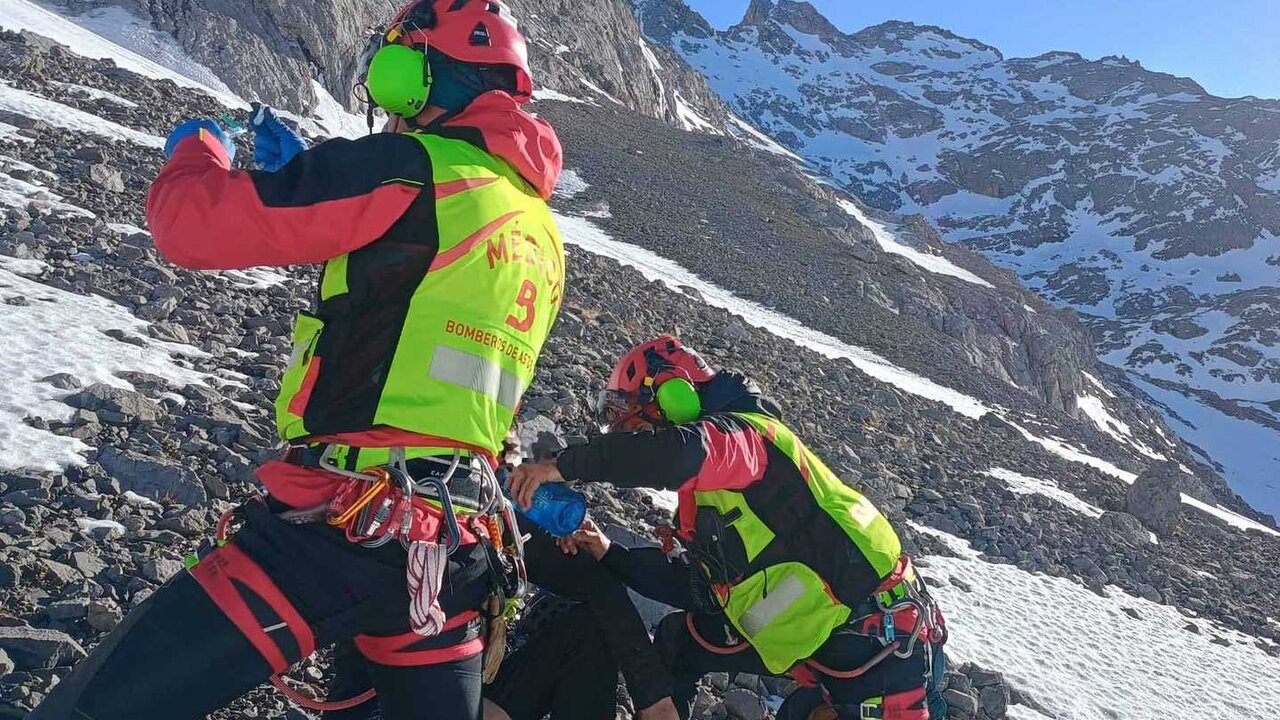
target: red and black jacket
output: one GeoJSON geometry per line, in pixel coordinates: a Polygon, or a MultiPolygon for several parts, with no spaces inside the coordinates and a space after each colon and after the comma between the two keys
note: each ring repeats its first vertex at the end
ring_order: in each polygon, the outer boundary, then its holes
{"type": "Polygon", "coordinates": [[[879,575],[833,518],[820,508],[795,462],[734,413],[764,414],[780,420],[777,405],[757,393],[747,392],[724,404],[714,404],[717,410],[692,423],[639,433],[612,433],[592,438],[586,445],[568,448],[557,458],[558,469],[566,479],[607,482],[623,487],[643,487],[678,492],[677,533],[689,548],[710,561],[713,582],[730,584],[757,568],[799,559],[829,581],[840,595],[860,602],[879,581],[879,575]],[[693,494],[699,490],[732,490],[741,492],[750,508],[777,538],[750,562],[738,534],[724,531],[736,518],[697,504],[693,494]]]}
{"type": "MultiPolygon", "coordinates": [[[[345,428],[369,428],[385,376],[377,367],[393,351],[415,289],[429,269],[440,245],[432,161],[422,143],[406,134],[378,133],[354,140],[332,139],[300,153],[275,173],[232,169],[222,144],[202,133],[182,140],[152,186],[147,198],[147,222],[159,251],[174,264],[191,269],[236,269],[254,266],[321,263],[348,253],[348,292],[315,308],[329,329],[322,340],[336,342],[349,335],[340,327],[344,322],[360,329],[359,352],[346,353],[342,376],[312,391],[343,420],[316,440],[356,446],[428,445],[432,443],[411,433],[384,427],[349,432],[345,428]]],[[[509,95],[497,91],[484,94],[461,112],[418,131],[467,141],[508,162],[545,198],[550,197],[562,168],[562,148],[550,125],[522,110],[509,95]]],[[[258,473],[273,495],[293,506],[309,506],[327,500],[333,491],[333,477],[310,476],[305,470],[271,462],[258,473]]]]}
{"type": "MultiPolygon", "coordinates": [[[[278,266],[323,262],[387,238],[393,244],[409,235],[429,264],[439,244],[433,209],[435,192],[430,158],[420,143],[402,134],[378,133],[355,140],[331,139],[299,154],[277,173],[233,170],[221,144],[201,132],[181,141],[153,184],[147,197],[147,223],[158,249],[171,262],[190,269],[237,269],[262,265],[278,266]]],[[[521,110],[511,97],[496,91],[481,96],[462,112],[422,131],[467,140],[510,163],[545,198],[549,198],[562,169],[561,145],[549,124],[521,110]]]]}

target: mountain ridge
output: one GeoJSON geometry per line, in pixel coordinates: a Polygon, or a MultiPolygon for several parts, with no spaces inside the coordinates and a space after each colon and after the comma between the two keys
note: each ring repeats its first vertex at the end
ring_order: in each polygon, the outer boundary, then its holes
{"type": "MultiPolygon", "coordinates": [[[[873,208],[924,216],[948,241],[978,250],[1055,304],[1076,309],[1091,329],[1102,360],[1124,369],[1210,462],[1261,501],[1277,495],[1280,458],[1267,450],[1280,444],[1280,336],[1280,200],[1280,101],[1213,96],[1192,79],[1150,70],[1120,55],[1090,61],[1077,53],[1056,50],[1030,58],[1006,58],[998,49],[935,26],[891,21],[847,34],[817,20],[807,2],[756,0],[742,22],[723,31],[684,33],[667,25],[661,29],[673,48],[704,73],[735,113],[763,130],[873,208]]],[[[653,16],[688,17],[682,0],[650,0],[638,8],[646,31],[653,16]]]]}

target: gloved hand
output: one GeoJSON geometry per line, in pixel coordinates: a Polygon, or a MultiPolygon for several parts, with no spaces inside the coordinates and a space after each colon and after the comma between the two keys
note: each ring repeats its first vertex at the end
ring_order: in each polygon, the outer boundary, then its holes
{"type": "Polygon", "coordinates": [[[255,134],[254,159],[260,169],[270,172],[275,172],[284,166],[296,155],[308,147],[306,141],[295,131],[281,121],[275,110],[268,106],[254,104],[250,119],[250,123],[255,134]]]}
{"type": "Polygon", "coordinates": [[[195,135],[201,130],[205,130],[217,138],[227,152],[229,164],[234,160],[236,149],[232,139],[218,123],[209,119],[191,119],[181,123],[170,133],[164,147],[165,158],[171,157],[178,143],[189,136],[195,135]]]}

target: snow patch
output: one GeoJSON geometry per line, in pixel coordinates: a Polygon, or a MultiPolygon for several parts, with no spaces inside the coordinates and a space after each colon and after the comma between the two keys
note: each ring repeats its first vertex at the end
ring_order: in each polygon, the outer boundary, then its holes
{"type": "Polygon", "coordinates": [[[157,30],[125,9],[115,6],[96,8],[83,15],[66,17],[26,0],[0,0],[0,27],[16,31],[28,30],[67,45],[72,51],[85,57],[110,59],[120,67],[151,78],[168,79],[181,86],[204,91],[229,107],[248,107],[247,103],[236,95],[208,68],[192,60],[170,35],[157,30]]]}
{"type": "MultiPolygon", "coordinates": [[[[0,157],[0,206],[23,208],[33,204],[57,213],[93,218],[95,214],[78,206],[63,202],[62,196],[54,192],[42,184],[12,177],[3,170],[14,169],[6,158],[0,157]]],[[[0,93],[4,88],[0,84],[0,93]]],[[[4,102],[0,98],[0,105],[4,102]]]]}
{"type": "Polygon", "coordinates": [[[143,228],[127,223],[116,223],[107,223],[107,228],[121,236],[129,236],[139,234],[150,235],[149,231],[143,228]]]}
{"type": "Polygon", "coordinates": [[[234,283],[243,287],[261,290],[280,285],[290,279],[283,269],[271,267],[251,267],[241,270],[224,271],[219,273],[228,278],[234,283]]]}
{"type": "Polygon", "coordinates": [[[1211,505],[1184,493],[1181,497],[1183,503],[1207,513],[1234,527],[1244,530],[1256,530],[1273,536],[1280,537],[1280,531],[1270,528],[1219,505],[1211,505]]]}
{"type": "Polygon", "coordinates": [[[1129,485],[1138,477],[1134,473],[1126,471],[1107,461],[1087,454],[1057,439],[1043,438],[1035,435],[1020,425],[1006,417],[1002,418],[1027,439],[1040,445],[1050,452],[1069,461],[1087,465],[1119,479],[1129,485]]]}
{"type": "Polygon", "coordinates": [[[0,255],[0,269],[6,270],[17,275],[31,277],[37,276],[44,272],[49,266],[42,261],[28,258],[22,259],[8,256],[0,255]]]}
{"type": "Polygon", "coordinates": [[[114,140],[121,140],[152,148],[163,148],[165,140],[157,136],[135,130],[74,108],[14,87],[0,78],[0,110],[14,113],[47,122],[52,125],[80,133],[90,133],[114,140]]]}
{"type": "Polygon", "coordinates": [[[649,496],[653,503],[654,507],[669,512],[674,513],[678,505],[678,497],[675,492],[667,490],[656,490],[645,488],[640,488],[641,493],[649,496]]]}
{"type": "Polygon", "coordinates": [[[712,123],[697,113],[678,91],[674,91],[675,109],[677,117],[685,130],[697,132],[705,132],[711,134],[721,135],[724,133],[712,123]]]}
{"type": "Polygon", "coordinates": [[[773,154],[789,158],[799,163],[805,163],[804,159],[787,149],[779,143],[744,120],[734,115],[730,115],[729,119],[732,127],[736,127],[745,134],[737,136],[754,147],[773,154]]]}
{"type": "Polygon", "coordinates": [[[539,101],[546,100],[581,104],[596,105],[595,102],[572,96],[566,94],[550,88],[539,88],[533,91],[533,101],[539,101]]]}
{"type": "Polygon", "coordinates": [[[84,465],[87,445],[79,440],[28,426],[24,418],[35,417],[66,422],[73,410],[59,400],[70,394],[40,380],[56,373],[70,373],[84,384],[103,383],[125,388],[133,387],[117,375],[125,370],[155,374],[178,385],[202,383],[208,376],[175,364],[174,354],[201,358],[206,354],[194,347],[146,339],[145,323],[132,316],[125,308],[99,296],[72,294],[22,277],[7,269],[0,269],[0,300],[7,302],[0,314],[0,336],[5,337],[5,352],[0,355],[0,375],[6,378],[5,392],[0,398],[0,446],[6,449],[0,456],[0,469],[28,468],[55,471],[70,465],[84,465]],[[109,338],[103,331],[117,329],[144,342],[142,347],[109,338]],[[27,305],[8,304],[21,296],[27,305]]]}
{"type": "Polygon", "coordinates": [[[576,170],[567,168],[562,171],[555,189],[554,194],[567,199],[572,198],[587,190],[590,186],[581,176],[576,170]]]}
{"type": "Polygon", "coordinates": [[[336,99],[328,91],[323,85],[316,80],[312,80],[312,88],[316,98],[316,104],[312,109],[310,118],[301,119],[300,125],[315,135],[327,137],[342,137],[354,139],[367,135],[369,131],[366,117],[362,114],[351,113],[336,99]]]}
{"type": "Polygon", "coordinates": [[[125,535],[126,529],[121,523],[111,520],[102,520],[87,518],[76,518],[76,523],[81,531],[87,535],[92,534],[96,531],[102,530],[121,535],[125,535]]]}
{"type": "Polygon", "coordinates": [[[121,97],[107,91],[79,84],[56,81],[50,81],[51,85],[65,90],[73,94],[93,100],[104,100],[128,108],[134,108],[138,107],[137,103],[121,97]]]}
{"type": "Polygon", "coordinates": [[[854,203],[846,200],[839,200],[840,206],[860,223],[870,229],[881,249],[886,252],[902,256],[927,271],[937,274],[951,276],[975,284],[993,288],[992,284],[975,274],[956,265],[944,257],[927,253],[908,246],[898,241],[885,225],[872,220],[854,203]]]}
{"type": "Polygon", "coordinates": [[[982,474],[1001,480],[1011,492],[1022,495],[1035,494],[1044,496],[1078,513],[1094,518],[1101,517],[1103,510],[1082,500],[1075,495],[1059,487],[1056,482],[1023,475],[1004,468],[994,467],[982,474]]]}
{"type": "MultiPolygon", "coordinates": [[[[1029,573],[1012,565],[986,562],[961,538],[910,522],[916,530],[938,537],[960,557],[925,556],[918,565],[931,580],[930,589],[946,613],[951,632],[946,651],[958,662],[969,661],[1004,673],[1010,683],[1034,698],[1052,699],[1058,720],[1092,720],[1105,717],[1146,720],[1183,717],[1212,697],[1214,718],[1270,717],[1280,705],[1280,684],[1270,681],[1280,673],[1280,660],[1257,647],[1257,639],[1207,620],[1191,620],[1200,627],[1200,634],[1184,630],[1189,620],[1175,608],[1135,597],[1113,586],[1106,586],[1101,596],[1071,580],[1029,573]],[[952,578],[962,582],[968,591],[951,584],[952,578]],[[1227,641],[1227,647],[1214,643],[1215,637],[1227,641]],[[1137,612],[1137,619],[1125,612],[1126,608],[1137,612]]],[[[1036,718],[1026,707],[1010,717],[1036,718]]]]}

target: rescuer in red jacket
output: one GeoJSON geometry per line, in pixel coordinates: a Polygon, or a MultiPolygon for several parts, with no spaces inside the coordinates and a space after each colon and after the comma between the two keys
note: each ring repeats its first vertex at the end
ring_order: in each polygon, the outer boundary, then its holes
{"type": "Polygon", "coordinates": [[[174,264],[199,270],[324,262],[314,310],[297,316],[293,348],[276,403],[277,426],[290,452],[258,470],[266,498],[246,502],[236,512],[238,531],[203,554],[131,613],[29,717],[117,720],[202,718],[323,646],[351,640],[365,658],[384,718],[480,718],[481,659],[487,627],[480,613],[511,594],[513,560],[492,468],[564,295],[564,254],[547,202],[561,169],[561,148],[552,127],[521,109],[533,92],[524,40],[504,4],[493,0],[419,0],[406,7],[372,41],[362,82],[372,101],[394,117],[386,131],[356,140],[330,140],[308,150],[280,142],[278,120],[256,115],[261,159],[274,155],[275,172],[232,170],[233,145],[215,122],[184,122],[166,144],[169,158],[148,195],[147,217],[157,248],[174,264]]]}

